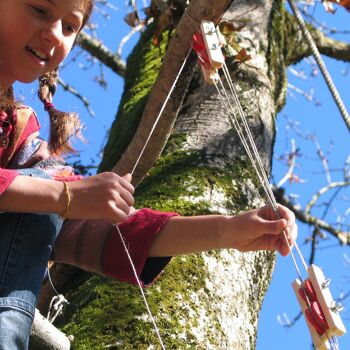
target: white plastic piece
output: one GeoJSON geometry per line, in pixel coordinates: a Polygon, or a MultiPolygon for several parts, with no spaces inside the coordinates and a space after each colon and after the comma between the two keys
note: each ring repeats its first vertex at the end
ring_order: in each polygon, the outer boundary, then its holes
{"type": "Polygon", "coordinates": [[[293,289],[295,293],[301,309],[304,315],[304,319],[305,319],[312,339],[313,343],[317,350],[330,350],[331,346],[329,342],[326,334],[322,336],[320,336],[309,322],[306,316],[305,315],[305,310],[307,309],[307,305],[306,304],[302,298],[299,293],[299,289],[301,288],[301,283],[299,279],[296,279],[292,284],[293,289]]]}
{"type": "Polygon", "coordinates": [[[212,68],[217,68],[215,69],[221,68],[224,63],[225,63],[225,59],[221,49],[222,43],[219,36],[216,28],[213,22],[203,20],[201,23],[201,30],[206,47],[206,48],[212,68]]]}
{"type": "Polygon", "coordinates": [[[326,279],[322,270],[318,266],[314,265],[309,265],[308,270],[309,278],[313,286],[317,296],[318,302],[319,302],[325,317],[330,328],[327,332],[329,338],[335,335],[340,336],[346,333],[346,329],[340,317],[339,313],[334,310],[332,310],[335,304],[336,304],[326,283],[327,279],[326,279]]]}

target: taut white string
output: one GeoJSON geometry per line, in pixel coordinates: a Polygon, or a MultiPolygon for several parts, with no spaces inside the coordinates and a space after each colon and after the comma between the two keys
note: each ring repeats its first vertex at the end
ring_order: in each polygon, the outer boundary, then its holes
{"type": "MultiPolygon", "coordinates": [[[[226,65],[224,64],[223,69],[222,69],[230,90],[235,105],[239,113],[241,123],[240,123],[222,82],[221,77],[219,80],[222,94],[216,83],[215,85],[218,91],[220,97],[228,113],[231,123],[234,127],[244,147],[267,197],[269,203],[278,217],[280,217],[278,210],[278,206],[269,183],[262,161],[256,146],[248,124],[237,94],[236,90],[232,82],[226,65]],[[244,135],[241,125],[242,124],[246,135],[244,135]],[[223,94],[226,96],[226,102],[224,99],[223,94]]],[[[303,282],[303,279],[290,244],[285,231],[283,231],[284,238],[290,250],[292,259],[299,279],[303,282]]],[[[307,272],[307,265],[303,256],[296,242],[293,243],[305,269],[307,272]]]]}
{"type": "Polygon", "coordinates": [[[190,48],[186,56],[172,85],[165,100],[164,101],[162,106],[154,123],[141,151],[137,159],[131,172],[132,176],[137,167],[139,162],[140,161],[149,142],[158,123],[162,114],[171,95],[182,72],[185,66],[190,53],[192,49],[190,48]]]}
{"type": "MultiPolygon", "coordinates": [[[[268,201],[278,218],[282,218],[278,209],[278,205],[275,198],[259,153],[256,146],[245,115],[242,108],[237,92],[231,79],[226,65],[224,62],[222,70],[230,90],[233,101],[240,117],[240,122],[238,119],[229,97],[221,79],[220,75],[218,75],[218,80],[220,84],[221,92],[216,81],[213,81],[218,92],[219,97],[222,101],[224,106],[226,109],[232,125],[235,129],[253,166],[261,185],[265,192],[268,201]],[[244,126],[242,130],[241,124],[244,126]]],[[[292,248],[294,247],[289,242],[286,231],[283,229],[283,235],[286,243],[289,248],[293,263],[299,279],[301,283],[301,287],[304,293],[307,304],[310,308],[311,304],[308,294],[305,289],[304,280],[302,276],[294,254],[292,248]]],[[[296,241],[293,241],[294,245],[302,264],[308,274],[308,268],[303,255],[296,241]]],[[[339,350],[338,342],[336,336],[332,336],[334,337],[328,338],[331,349],[335,350],[339,350]]]]}
{"type": "Polygon", "coordinates": [[[162,349],[166,350],[165,346],[162,339],[158,328],[150,309],[139,278],[134,264],[121,232],[117,224],[115,224],[118,233],[131,266],[133,271],[134,276],[136,280],[143,299],[144,304],[147,310],[149,316],[153,325],[153,327],[157,336],[162,349]]]}
{"type": "MultiPolygon", "coordinates": [[[[130,264],[132,268],[134,276],[136,280],[142,296],[143,301],[153,325],[153,327],[158,338],[160,344],[163,350],[166,350],[165,346],[154,318],[152,314],[141,284],[140,280],[137,273],[135,266],[125,242],[120,230],[117,224],[115,226],[122,243],[130,264]]],[[[134,173],[143,155],[148,144],[159,121],[168,101],[185,66],[192,49],[189,50],[170,89],[166,98],[153,124],[149,134],[141,151],[137,159],[131,172],[131,176],[134,173]]]]}

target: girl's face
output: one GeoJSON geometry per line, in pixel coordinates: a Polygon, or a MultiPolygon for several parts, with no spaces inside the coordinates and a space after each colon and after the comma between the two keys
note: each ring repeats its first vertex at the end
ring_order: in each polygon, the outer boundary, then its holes
{"type": "Polygon", "coordinates": [[[16,81],[27,83],[34,81],[43,74],[56,68],[64,59],[70,51],[83,22],[85,13],[84,7],[85,0],[0,0],[0,10],[2,14],[0,22],[0,87],[5,90],[16,81]]]}

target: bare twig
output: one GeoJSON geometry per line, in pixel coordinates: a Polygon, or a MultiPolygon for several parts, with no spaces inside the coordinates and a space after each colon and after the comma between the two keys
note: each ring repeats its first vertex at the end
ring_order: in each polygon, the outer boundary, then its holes
{"type": "Polygon", "coordinates": [[[124,46],[133,35],[140,31],[144,28],[144,24],[140,24],[137,26],[132,28],[130,32],[121,40],[117,50],[117,54],[120,58],[122,55],[122,51],[124,46]]]}
{"type": "Polygon", "coordinates": [[[297,154],[296,148],[295,145],[295,141],[293,138],[291,141],[291,146],[292,148],[288,158],[289,167],[287,172],[285,176],[278,182],[277,187],[281,187],[284,183],[292,178],[293,173],[295,165],[295,161],[297,154]]]}
{"type": "Polygon", "coordinates": [[[304,211],[305,213],[305,215],[309,215],[310,212],[312,207],[313,207],[318,199],[327,192],[332,189],[337,188],[350,186],[350,182],[348,181],[344,181],[340,182],[333,182],[322,188],[316,193],[314,195],[307,205],[304,211]]]}
{"type": "Polygon", "coordinates": [[[320,102],[314,99],[316,98],[313,95],[313,91],[309,92],[310,93],[306,92],[298,87],[289,83],[287,85],[288,89],[297,93],[303,96],[306,100],[310,102],[314,101],[317,105],[321,103],[320,102]]]}
{"type": "Polygon", "coordinates": [[[314,136],[313,134],[312,139],[314,142],[317,150],[317,154],[320,159],[326,175],[326,178],[329,185],[332,182],[330,174],[328,165],[328,161],[317,139],[315,135],[314,136]]]}
{"type": "Polygon", "coordinates": [[[95,116],[95,113],[90,106],[90,102],[75,89],[73,87],[66,83],[60,78],[58,80],[59,85],[61,85],[62,86],[64,90],[69,92],[82,101],[84,105],[87,109],[89,113],[91,116],[95,116]]]}
{"type": "Polygon", "coordinates": [[[298,205],[294,204],[288,197],[284,195],[283,190],[278,188],[274,187],[273,191],[278,202],[287,207],[294,212],[297,219],[304,223],[314,227],[317,227],[328,232],[335,237],[336,237],[341,245],[350,245],[350,232],[346,232],[342,230],[337,229],[332,225],[323,220],[308,214],[298,205]]]}

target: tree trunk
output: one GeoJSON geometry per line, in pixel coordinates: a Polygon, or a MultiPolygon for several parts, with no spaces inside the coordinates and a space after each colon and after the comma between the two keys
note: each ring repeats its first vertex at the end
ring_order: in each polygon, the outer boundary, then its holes
{"type": "MultiPolygon", "coordinates": [[[[156,284],[145,291],[167,349],[254,349],[255,345],[259,311],[273,271],[275,254],[267,252],[243,253],[233,250],[223,250],[174,258],[156,284]]],[[[155,209],[176,211],[183,215],[210,213],[235,214],[262,204],[255,176],[237,136],[231,128],[227,113],[213,87],[205,85],[198,69],[193,76],[170,137],[160,159],[137,189],[136,200],[138,207],[148,206],[155,209]]],[[[283,104],[285,91],[285,70],[283,58],[284,40],[279,30],[284,17],[283,3],[279,1],[240,0],[234,2],[224,16],[225,21],[245,20],[246,25],[241,31],[232,34],[241,45],[249,49],[253,57],[247,64],[228,63],[233,80],[266,169],[270,171],[274,138],[274,120],[276,111],[283,104]]],[[[158,344],[137,288],[98,276],[94,276],[68,295],[70,305],[60,322],[65,333],[75,335],[74,349],[159,349],[158,344]]],[[[133,135],[150,89],[156,78],[165,46],[156,49],[150,44],[153,29],[149,28],[143,36],[127,62],[125,89],[117,119],[112,129],[102,168],[109,168],[108,159],[118,159],[133,135]]]]}

